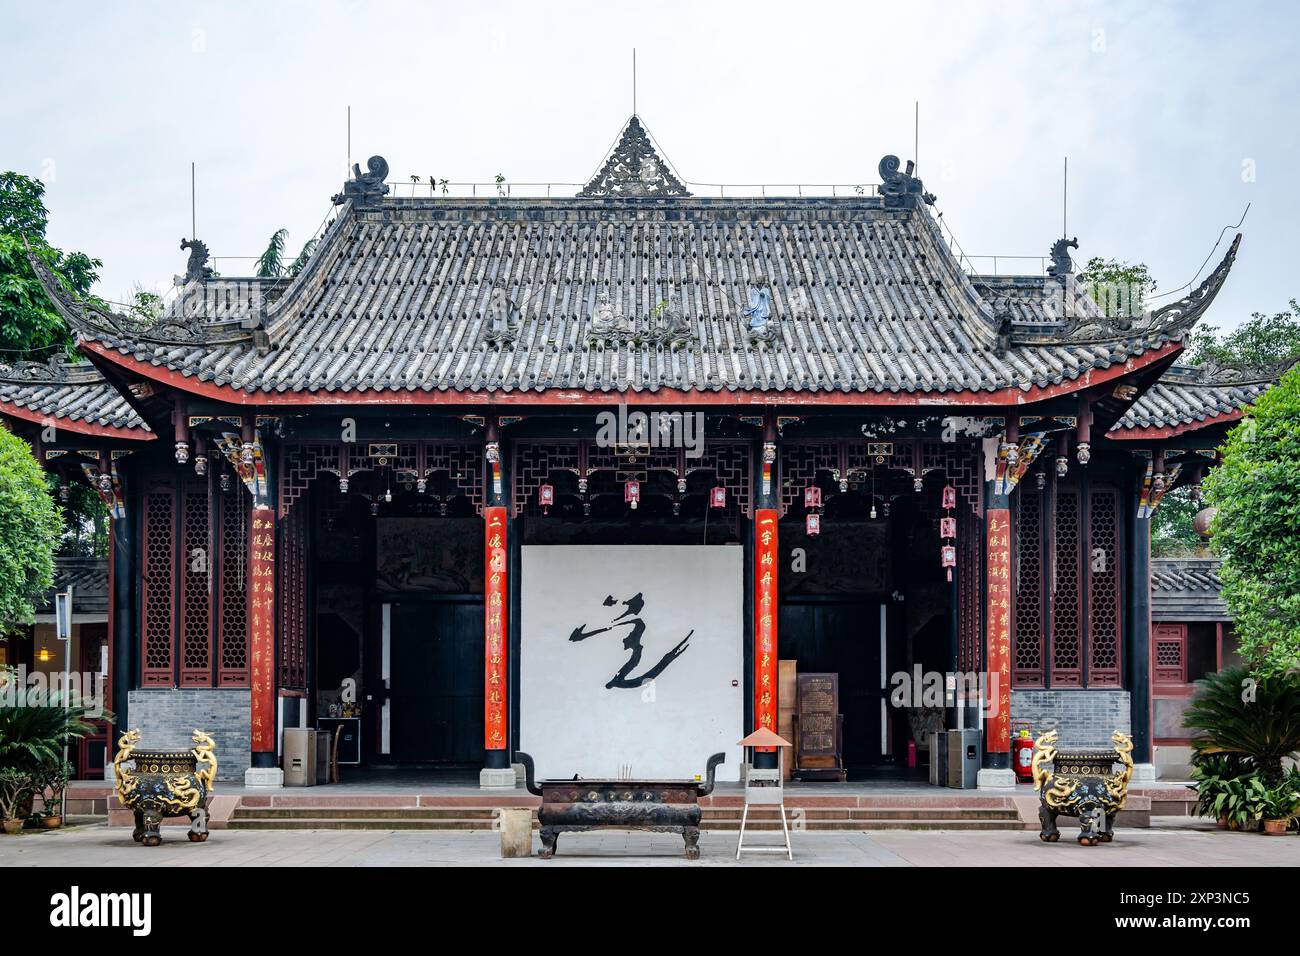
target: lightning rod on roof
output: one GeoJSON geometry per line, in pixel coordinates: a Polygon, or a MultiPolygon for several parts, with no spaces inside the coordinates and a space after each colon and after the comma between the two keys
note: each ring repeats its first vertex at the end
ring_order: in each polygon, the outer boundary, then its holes
{"type": "Polygon", "coordinates": [[[637,73],[636,50],[637,49],[633,48],[632,55],[632,115],[636,116],[637,110],[637,73]]]}
{"type": "Polygon", "coordinates": [[[191,168],[191,240],[197,240],[196,221],[196,163],[192,160],[191,168]]]}

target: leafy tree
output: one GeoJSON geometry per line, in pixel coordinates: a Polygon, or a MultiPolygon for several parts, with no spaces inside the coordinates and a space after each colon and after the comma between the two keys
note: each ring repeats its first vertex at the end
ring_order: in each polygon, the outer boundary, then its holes
{"type": "Polygon", "coordinates": [[[1204,505],[1191,499],[1190,488],[1183,486],[1169,491],[1162,499],[1151,520],[1151,547],[1153,556],[1169,556],[1193,552],[1204,547],[1205,543],[1193,528],[1193,519],[1204,505]]]}
{"type": "Polygon", "coordinates": [[[71,335],[45,294],[26,256],[25,239],[35,253],[42,257],[69,290],[80,296],[89,296],[103,262],[79,252],[65,253],[51,246],[45,238],[48,214],[43,204],[44,186],[40,181],[14,172],[2,172],[0,176],[0,351],[0,361],[11,362],[27,359],[42,361],[55,349],[63,349],[72,354],[71,335]]]}
{"type": "Polygon", "coordinates": [[[272,235],[267,247],[257,261],[255,276],[262,278],[296,277],[305,267],[316,247],[317,240],[313,238],[305,244],[297,257],[289,264],[285,265],[285,252],[288,230],[281,228],[272,235]]]}
{"type": "Polygon", "coordinates": [[[46,478],[26,443],[5,429],[0,427],[0,631],[8,630],[30,621],[36,604],[53,584],[53,552],[63,530],[61,516],[47,489],[46,478]]]}
{"type": "Polygon", "coordinates": [[[1192,336],[1185,353],[1184,361],[1196,365],[1211,361],[1223,366],[1256,367],[1270,365],[1300,356],[1300,304],[1293,297],[1288,309],[1268,315],[1258,312],[1253,313],[1250,319],[1233,331],[1225,335],[1213,326],[1197,329],[1192,336]]]}
{"type": "Polygon", "coordinates": [[[1234,615],[1242,657],[1258,674],[1265,675],[1300,667],[1300,499],[1296,492],[1296,478],[1300,473],[1300,370],[1297,366],[1260,397],[1249,415],[1227,435],[1221,465],[1211,471],[1205,486],[1211,502],[1219,509],[1213,525],[1214,543],[1223,555],[1223,594],[1234,615]]]}
{"type": "Polygon", "coordinates": [[[1084,290],[1098,305],[1106,316],[1114,318],[1128,318],[1142,314],[1147,308],[1149,298],[1156,288],[1156,283],[1145,264],[1141,263],[1131,264],[1117,260],[1092,257],[1076,278],[1084,290]]]}

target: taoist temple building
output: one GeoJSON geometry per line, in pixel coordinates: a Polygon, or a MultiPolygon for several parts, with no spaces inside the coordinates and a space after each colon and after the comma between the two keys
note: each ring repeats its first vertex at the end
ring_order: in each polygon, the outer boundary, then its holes
{"type": "Polygon", "coordinates": [[[148,324],[70,297],[38,258],[31,261],[88,362],[0,368],[0,416],[64,482],[89,481],[112,512],[106,641],[114,731],[141,726],[147,742],[184,742],[194,726],[215,733],[224,771],[276,785],[283,728],[353,719],[360,763],[481,769],[483,785],[513,785],[512,753],[533,753],[543,776],[692,775],[719,749],[736,779],[739,736],[778,723],[778,660],[838,677],[843,757],[851,772],[900,765],[925,726],[983,726],[983,785],[1007,784],[1012,726],[1057,721],[1063,742],[1104,745],[1115,728],[1132,732],[1137,762],[1152,763],[1154,674],[1187,673],[1189,641],[1153,641],[1149,524],[1166,491],[1199,483],[1224,435],[1275,373],[1179,367],[1179,353],[1230,273],[1240,239],[1189,294],[1133,318],[1110,319],[1076,282],[1066,241],[1057,242],[1046,277],[972,275],[947,246],[920,180],[891,156],[880,162],[881,186],[836,198],[698,198],[686,191],[634,116],[602,169],[577,195],[563,198],[396,196],[378,156],[343,186],[335,217],[300,275],[272,280],[214,276],[197,241],[177,298],[148,324]],[[968,707],[912,698],[895,705],[895,675],[956,674],[968,707]]]}

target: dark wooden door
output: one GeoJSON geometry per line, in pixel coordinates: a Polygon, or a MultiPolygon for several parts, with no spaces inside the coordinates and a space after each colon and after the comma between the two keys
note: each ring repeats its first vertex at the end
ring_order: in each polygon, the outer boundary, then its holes
{"type": "Polygon", "coordinates": [[[796,659],[799,672],[838,673],[840,708],[843,715],[843,745],[845,764],[849,769],[874,767],[892,760],[882,754],[882,698],[881,681],[879,603],[795,603],[787,601],[780,606],[778,639],[780,659],[796,659]]]}
{"type": "Polygon", "coordinates": [[[451,765],[479,765],[483,758],[484,663],[483,610],[480,602],[397,603],[393,606],[391,629],[390,726],[392,759],[400,762],[451,765]]]}
{"type": "MultiPolygon", "coordinates": [[[[72,761],[75,765],[76,779],[103,780],[108,748],[110,730],[108,720],[95,719],[86,721],[94,729],[83,737],[78,739],[72,761]]],[[[80,670],[83,675],[100,675],[103,660],[103,648],[107,646],[107,623],[86,623],[79,625],[78,635],[80,648],[80,670]]],[[[107,681],[105,680],[105,694],[107,694],[107,681]]],[[[87,688],[86,693],[90,692],[92,688],[87,688]]]]}

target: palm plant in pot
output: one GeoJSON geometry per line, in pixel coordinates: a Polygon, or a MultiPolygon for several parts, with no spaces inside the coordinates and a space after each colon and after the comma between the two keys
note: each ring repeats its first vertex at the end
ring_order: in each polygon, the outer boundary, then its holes
{"type": "Polygon", "coordinates": [[[1184,717],[1184,725],[1193,731],[1193,744],[1198,756],[1222,754],[1248,758],[1268,789],[1276,787],[1284,781],[1284,760],[1300,751],[1300,678],[1289,673],[1255,678],[1245,666],[1225,668],[1196,683],[1198,690],[1184,717]]]}

